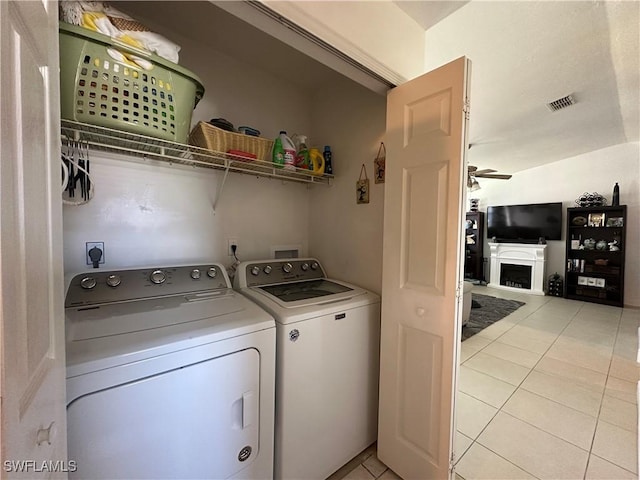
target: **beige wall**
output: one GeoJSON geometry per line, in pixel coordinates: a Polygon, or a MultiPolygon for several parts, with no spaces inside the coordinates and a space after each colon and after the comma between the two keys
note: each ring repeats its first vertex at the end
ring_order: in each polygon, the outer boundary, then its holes
{"type": "MultiPolygon", "coordinates": [[[[64,257],[66,274],[75,273],[91,268],[85,264],[85,242],[105,241],[105,264],[101,267],[110,269],[154,265],[220,261],[228,266],[233,263],[228,254],[227,238],[238,239],[238,255],[241,260],[270,258],[272,245],[300,245],[304,254],[308,247],[309,190],[306,185],[236,174],[229,174],[215,212],[212,207],[224,173],[207,170],[132,161],[124,156],[106,156],[91,153],[95,197],[85,206],[64,208],[64,257]]],[[[265,137],[272,138],[282,129],[303,132],[310,130],[312,114],[311,97],[309,92],[246,63],[240,58],[232,58],[187,38],[177,37],[181,47],[181,65],[198,74],[206,89],[204,98],[194,111],[192,123],[218,117],[227,118],[236,125],[249,125],[260,129],[265,137]]],[[[312,188],[328,188],[320,185],[312,188]]]]}
{"type": "Polygon", "coordinates": [[[373,161],[385,131],[386,98],[375,94],[347,80],[338,85],[328,86],[314,98],[313,119],[314,143],[321,147],[325,144],[330,144],[333,152],[335,179],[332,186],[327,189],[315,188],[311,191],[309,209],[309,252],[320,259],[327,269],[329,276],[354,283],[379,293],[381,289],[383,222],[384,184],[375,184],[374,179],[373,161]],[[370,180],[370,204],[356,204],[356,185],[363,162],[370,180]]]}
{"type": "MultiPolygon", "coordinates": [[[[614,146],[516,173],[509,181],[498,180],[478,179],[482,189],[468,193],[468,198],[480,198],[480,211],[486,211],[488,205],[498,205],[555,202],[560,200],[565,208],[575,206],[575,199],[585,192],[597,192],[605,196],[610,205],[614,183],[618,183],[620,187],[620,203],[628,206],[627,210],[625,284],[625,305],[640,306],[640,242],[640,202],[640,143],[634,142],[614,146]]],[[[565,256],[565,241],[549,241],[548,246],[547,274],[557,272],[563,275],[565,256]]],[[[488,256],[488,247],[485,242],[485,256],[488,256]]],[[[563,239],[567,237],[563,226],[563,239]]],[[[489,278],[488,270],[485,278],[489,278]]]]}
{"type": "Polygon", "coordinates": [[[385,128],[385,98],[347,79],[332,82],[316,94],[275,77],[237,58],[229,57],[186,38],[176,38],[182,46],[181,64],[197,73],[205,85],[206,95],[194,112],[193,122],[222,116],[237,125],[250,125],[260,129],[265,137],[274,137],[280,129],[309,135],[310,144],[321,148],[326,144],[333,148],[336,178],[332,186],[310,186],[238,174],[229,174],[215,211],[211,208],[223,176],[221,172],[137,161],[121,156],[91,155],[96,197],[85,206],[64,208],[64,242],[65,272],[69,274],[87,270],[84,242],[105,241],[105,268],[111,269],[153,265],[220,261],[229,267],[233,259],[227,255],[227,238],[238,239],[238,258],[245,260],[269,258],[273,246],[300,245],[303,253],[317,256],[333,277],[350,281],[380,292],[381,274],[383,184],[373,184],[373,161],[385,128]],[[371,181],[371,204],[355,205],[355,182],[364,161],[371,181]]]}
{"type": "Polygon", "coordinates": [[[424,30],[419,25],[392,2],[379,1],[270,1],[265,3],[271,8],[385,78],[397,84],[420,75],[423,71],[424,49],[424,30]]]}

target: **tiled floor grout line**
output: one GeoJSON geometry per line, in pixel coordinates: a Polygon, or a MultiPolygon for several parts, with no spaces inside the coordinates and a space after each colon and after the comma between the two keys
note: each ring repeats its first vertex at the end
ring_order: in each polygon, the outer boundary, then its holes
{"type": "MultiPolygon", "coordinates": [[[[618,324],[616,330],[616,334],[612,349],[611,357],[609,361],[609,366],[607,370],[607,375],[605,381],[605,385],[602,392],[600,403],[596,420],[596,425],[591,440],[589,451],[589,455],[587,459],[587,466],[586,464],[583,480],[586,479],[586,475],[588,470],[590,460],[593,453],[593,449],[597,432],[603,405],[606,394],[606,389],[611,372],[611,367],[613,362],[615,351],[615,347],[619,334],[620,328],[622,321],[622,312],[621,310],[618,320],[618,324]]],[[[623,467],[614,463],[612,460],[607,460],[611,463],[623,469],[623,467]]]]}
{"type": "MultiPolygon", "coordinates": [[[[502,412],[506,415],[508,415],[541,431],[557,438],[585,451],[584,449],[566,440],[561,438],[550,432],[547,432],[538,427],[518,418],[511,415],[507,412],[503,412],[503,408],[521,387],[531,373],[544,357],[562,334],[575,319],[579,313],[584,307],[582,304],[567,323],[563,329],[557,334],[555,339],[549,346],[534,365],[530,368],[528,373],[516,387],[513,392],[509,396],[496,411],[495,413],[478,434],[475,438],[472,439],[472,443],[469,445],[465,451],[455,463],[456,464],[460,461],[473,445],[475,443],[489,450],[493,453],[509,463],[515,466],[521,470],[534,477],[535,478],[539,478],[527,471],[521,466],[518,465],[503,457],[478,441],[478,440],[482,434],[499,413],[502,412]]],[[[503,333],[499,336],[494,339],[487,345],[470,357],[462,363],[465,363],[471,358],[475,355],[480,352],[493,343],[513,328],[550,303],[550,300],[540,305],[540,307],[536,309],[528,315],[523,318],[511,328],[503,333]]],[[[587,453],[587,461],[585,465],[585,473],[582,477],[586,476],[586,472],[588,467],[588,461],[591,453],[589,450],[587,453]]],[[[596,420],[596,426],[594,429],[594,437],[597,427],[597,418],[596,420]]],[[[484,372],[481,372],[493,378],[496,378],[484,372]]],[[[473,395],[466,393],[468,395],[474,398],[473,395]]],[[[504,317],[506,318],[499,321],[501,321],[506,319],[508,317],[504,317]]],[[[559,404],[561,402],[554,402],[559,404]]],[[[566,407],[566,405],[560,404],[562,405],[566,407]]],[[[524,389],[522,390],[529,391],[524,389]]],[[[554,400],[548,399],[552,401],[554,400]]],[[[606,382],[605,387],[606,389],[606,382]]],[[[529,392],[532,393],[536,392],[529,392]]]]}
{"type": "MultiPolygon", "coordinates": [[[[533,428],[587,453],[587,458],[582,478],[585,479],[591,463],[592,456],[617,467],[631,474],[635,474],[613,460],[592,453],[596,434],[599,423],[605,423],[614,427],[628,430],[623,426],[600,419],[610,377],[623,381],[631,382],[624,378],[619,378],[611,375],[616,346],[621,335],[622,322],[624,310],[617,317],[617,323],[613,344],[610,350],[609,364],[600,396],[600,401],[596,417],[585,412],[535,392],[530,391],[523,387],[524,382],[545,358],[549,359],[598,374],[605,375],[602,371],[595,370],[569,361],[557,359],[548,355],[550,350],[572,325],[580,327],[581,314],[586,313],[585,319],[589,321],[595,312],[594,320],[601,316],[597,310],[590,310],[588,304],[579,304],[577,309],[558,333],[548,332],[556,337],[542,354],[506,343],[503,344],[512,348],[533,353],[540,356],[531,367],[513,362],[505,358],[498,357],[484,350],[491,345],[499,341],[501,337],[526,320],[546,306],[552,307],[553,299],[551,298],[542,303],[533,305],[534,309],[518,320],[509,328],[495,338],[483,337],[488,343],[480,348],[459,364],[459,368],[481,352],[496,359],[526,368],[528,371],[518,385],[514,385],[495,376],[472,367],[467,368],[514,386],[514,390],[500,406],[496,407],[466,392],[462,392],[458,385],[458,391],[496,410],[477,435],[472,438],[457,430],[453,434],[465,435],[470,441],[469,445],[455,461],[455,467],[475,444],[489,451],[501,460],[534,478],[538,478],[521,466],[506,458],[486,446],[478,440],[488,426],[495,418],[501,412],[510,417],[524,423],[533,428]],[[503,410],[505,406],[516,393],[521,390],[530,393],[548,401],[595,419],[596,423],[588,450],[574,443],[518,417],[503,410]]],[[[561,378],[581,388],[590,389],[591,385],[587,378],[583,383],[574,380],[569,376],[555,374],[551,371],[536,370],[536,372],[556,378],[561,378]]],[[[360,463],[371,479],[378,480],[391,469],[386,468],[378,477],[364,464],[364,460],[360,463]]],[[[572,337],[570,333],[566,338],[573,338],[581,343],[591,343],[589,339],[584,340],[578,337],[572,337]]],[[[624,399],[610,395],[618,401],[637,405],[624,399]]],[[[566,313],[550,313],[566,319],[566,313]]],[[[466,480],[463,476],[456,472],[454,467],[455,474],[459,479],[466,480]]],[[[499,321],[506,320],[507,317],[499,321]]],[[[507,299],[513,298],[503,297],[507,299]]]]}
{"type": "MultiPolygon", "coordinates": [[[[542,356],[534,366],[530,368],[529,372],[520,383],[514,390],[510,396],[505,400],[500,407],[496,409],[495,413],[476,436],[472,439],[472,443],[468,446],[464,453],[457,459],[454,465],[458,463],[475,443],[476,443],[489,450],[493,453],[499,456],[508,462],[520,469],[524,471],[524,469],[505,458],[494,452],[484,445],[481,444],[478,440],[482,434],[489,425],[502,410],[503,407],[515,393],[520,387],[520,386],[539,362],[542,356]]],[[[480,352],[481,352],[487,347],[496,341],[510,330],[547,304],[549,302],[546,302],[526,316],[521,319],[510,328],[494,339],[488,344],[473,355],[467,359],[462,363],[465,363],[475,355],[480,352]]],[[[468,395],[477,400],[483,401],[465,392],[461,392],[468,395]]],[[[497,408],[493,406],[494,405],[487,404],[494,408],[497,408]]],[[[506,319],[508,317],[504,317],[506,318],[499,321],[501,321],[506,319]]],[[[490,376],[492,376],[482,372],[480,372],[490,376]]],[[[458,386],[459,393],[460,391],[458,386]]],[[[538,478],[533,475],[535,478],[538,478]]],[[[529,472],[526,473],[530,474],[529,472]]]]}

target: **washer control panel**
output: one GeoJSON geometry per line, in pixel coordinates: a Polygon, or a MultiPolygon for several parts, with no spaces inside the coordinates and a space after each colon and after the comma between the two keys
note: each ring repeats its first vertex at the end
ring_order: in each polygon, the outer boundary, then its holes
{"type": "Polygon", "coordinates": [[[240,287],[265,285],[317,279],[324,278],[325,274],[321,266],[317,260],[311,258],[307,259],[279,259],[245,263],[243,270],[240,272],[240,287]]]}
{"type": "Polygon", "coordinates": [[[224,266],[217,264],[201,265],[137,269],[133,270],[109,271],[96,270],[77,275],[70,282],[65,302],[65,307],[74,307],[141,299],[159,296],[184,294],[231,288],[224,266]]]}

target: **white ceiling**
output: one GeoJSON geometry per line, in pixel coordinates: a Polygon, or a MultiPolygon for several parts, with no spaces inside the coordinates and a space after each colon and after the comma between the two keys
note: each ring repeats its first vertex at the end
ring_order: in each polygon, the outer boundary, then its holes
{"type": "Polygon", "coordinates": [[[640,126],[640,2],[531,1],[489,2],[484,1],[460,2],[435,1],[423,2],[395,2],[421,25],[428,28],[426,35],[426,70],[430,70],[462,55],[468,56],[472,62],[469,162],[481,168],[493,168],[503,173],[512,173],[617,144],[639,140],[640,126]],[[544,104],[572,93],[578,104],[556,112],[549,111],[544,104]]]}
{"type": "Polygon", "coordinates": [[[418,1],[397,0],[392,1],[409,16],[415,20],[425,31],[433,26],[469,2],[468,0],[462,1],[451,0],[445,1],[418,1]]]}
{"type": "MultiPolygon", "coordinates": [[[[616,144],[640,140],[640,2],[542,1],[401,1],[393,2],[426,30],[425,72],[465,54],[472,61],[469,163],[481,168],[492,168],[504,173],[513,173],[616,144]],[[572,93],[578,104],[563,110],[551,113],[544,104],[572,93]]],[[[179,34],[204,41],[214,48],[243,59],[270,72],[296,71],[295,81],[312,90],[328,82],[338,73],[210,4],[197,2],[158,2],[159,8],[149,8],[149,2],[114,2],[118,7],[143,21],[151,27],[166,26],[179,34]]]]}

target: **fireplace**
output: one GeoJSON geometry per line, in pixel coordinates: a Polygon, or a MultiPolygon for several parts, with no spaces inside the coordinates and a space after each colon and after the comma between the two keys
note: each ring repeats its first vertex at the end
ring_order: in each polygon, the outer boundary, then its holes
{"type": "Polygon", "coordinates": [[[489,285],[497,288],[540,295],[544,295],[544,285],[546,262],[546,244],[489,243],[490,251],[490,280],[489,285]]]}
{"type": "Polygon", "coordinates": [[[500,285],[510,287],[531,290],[531,277],[532,267],[528,265],[522,265],[506,263],[500,263],[500,285]]]}

